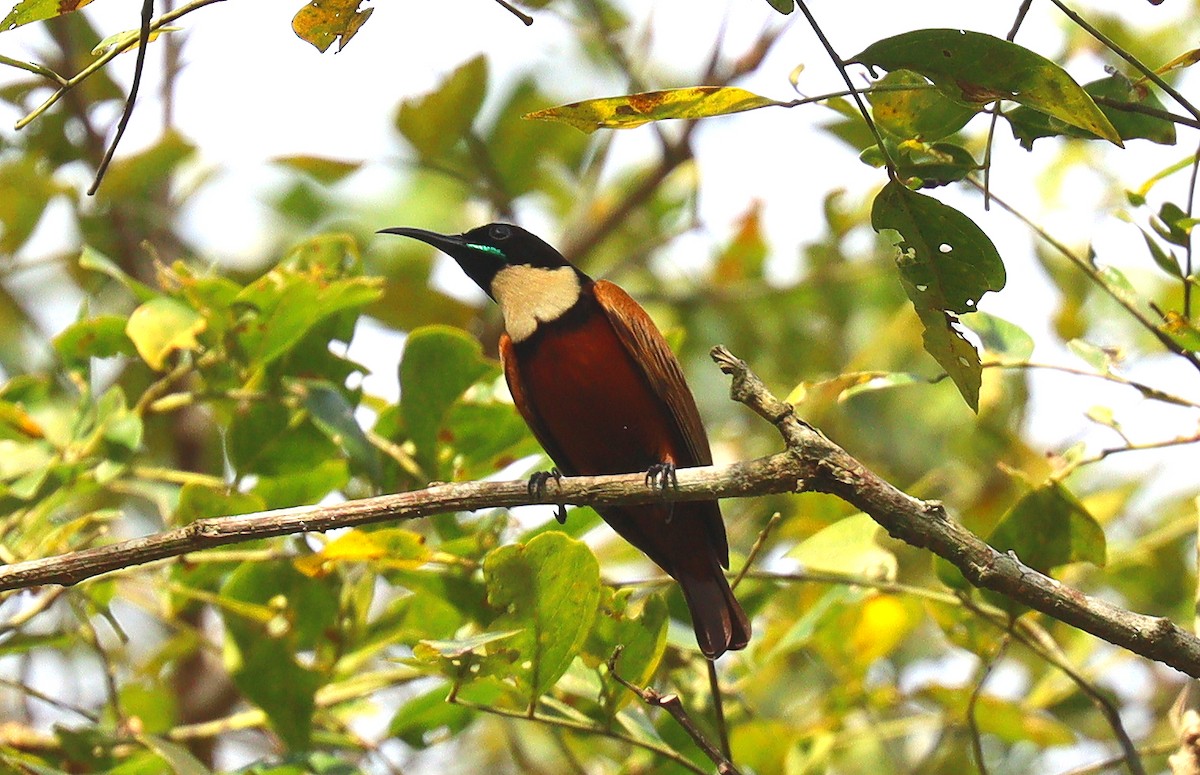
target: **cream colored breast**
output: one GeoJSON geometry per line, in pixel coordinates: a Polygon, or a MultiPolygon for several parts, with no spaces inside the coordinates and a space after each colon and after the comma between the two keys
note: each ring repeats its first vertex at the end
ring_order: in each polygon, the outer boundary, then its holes
{"type": "Polygon", "coordinates": [[[501,269],[494,278],[491,286],[492,294],[500,306],[504,319],[506,331],[514,342],[521,342],[533,334],[539,324],[557,319],[574,305],[579,297],[581,289],[577,273],[570,266],[551,269],[519,265],[512,265],[501,269]]]}

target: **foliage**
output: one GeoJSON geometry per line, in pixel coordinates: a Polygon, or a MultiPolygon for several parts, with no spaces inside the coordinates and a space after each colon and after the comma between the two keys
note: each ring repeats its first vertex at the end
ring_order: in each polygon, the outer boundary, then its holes
{"type": "MultiPolygon", "coordinates": [[[[435,276],[435,257],[418,243],[372,241],[373,230],[421,219],[442,232],[521,215],[589,273],[616,280],[644,302],[678,348],[720,459],[750,459],[779,445],[772,429],[732,403],[706,352],[720,341],[789,395],[799,414],[906,492],[941,501],[972,530],[1033,568],[1138,611],[1190,621],[1194,613],[1195,479],[1147,477],[1131,461],[1160,447],[1173,471],[1194,469],[1200,356],[1190,190],[1195,155],[1153,156],[1200,122],[1185,93],[1197,20],[1158,21],[1156,11],[1070,22],[1062,50],[1040,49],[988,32],[949,30],[897,13],[890,34],[844,60],[873,75],[862,106],[830,79],[817,96],[775,100],[737,84],[773,67],[771,31],[745,52],[709,57],[718,28],[697,35],[689,61],[655,61],[636,10],[599,0],[523,2],[524,9],[560,21],[565,40],[553,69],[628,83],[625,93],[570,91],[535,67],[501,72],[486,52],[470,52],[427,93],[402,95],[391,127],[401,152],[387,205],[356,198],[354,180],[368,159],[345,159],[346,145],[274,159],[276,230],[250,265],[224,267],[181,218],[213,178],[195,174],[199,149],[170,125],[148,148],[117,155],[94,199],[83,196],[77,170],[97,168],[125,93],[106,65],[140,42],[138,31],[101,35],[84,3],[20,1],[0,27],[45,26],[45,49],[28,61],[0,52],[13,75],[0,92],[22,129],[0,136],[0,562],[47,557],[217,516],[417,489],[431,482],[522,476],[545,461],[508,398],[496,359],[497,310],[452,295],[435,276]],[[754,139],[758,123],[820,111],[830,134],[875,178],[867,191],[813,174],[803,185],[825,189],[822,234],[792,258],[767,223],[772,211],[811,222],[785,192],[764,191],[730,223],[702,223],[696,201],[709,192],[697,137],[717,115],[754,139]],[[1107,246],[1046,231],[1069,177],[1122,166],[1146,183],[1127,186],[1116,172],[1086,178],[1099,193],[1089,219],[1114,223],[1140,252],[1115,262],[1107,246]],[[981,173],[1025,174],[1001,161],[1026,149],[1046,163],[1037,200],[990,199],[1013,218],[986,216],[977,192],[1004,193],[981,173]],[[364,385],[371,367],[351,356],[360,342],[402,350],[395,401],[364,385]],[[1039,327],[1023,328],[984,310],[1014,296],[1039,327]],[[43,251],[38,232],[65,219],[70,245],[43,251]],[[658,137],[630,154],[612,151],[625,137],[658,137]],[[39,312],[78,308],[51,332],[39,312]],[[1106,77],[1082,82],[1095,58],[1110,69],[1106,77]],[[1040,269],[1053,296],[1031,294],[1040,269]],[[1052,442],[1039,429],[1068,425],[1052,442]]],[[[724,502],[740,599],[755,622],[751,647],[720,662],[715,698],[676,587],[643,576],[649,566],[580,507],[561,528],[550,514],[497,511],[258,541],[123,570],[75,586],[0,594],[0,763],[18,772],[332,773],[445,771],[711,772],[711,763],[670,714],[650,708],[611,675],[676,696],[710,741],[726,735],[743,772],[1027,772],[1122,752],[1119,708],[1142,722],[1129,730],[1137,746],[1163,754],[1176,741],[1168,713],[1180,678],[995,594],[978,595],[953,571],[832,498],[807,494],[724,502]]],[[[293,31],[319,51],[363,46],[384,15],[356,0],[320,0],[296,9],[293,31]]],[[[154,20],[206,23],[197,0],[154,20]]],[[[773,146],[781,162],[809,153],[808,142],[773,146]]],[[[791,0],[730,13],[790,14],[791,0]]],[[[144,42],[179,54],[177,34],[144,42]]]]}

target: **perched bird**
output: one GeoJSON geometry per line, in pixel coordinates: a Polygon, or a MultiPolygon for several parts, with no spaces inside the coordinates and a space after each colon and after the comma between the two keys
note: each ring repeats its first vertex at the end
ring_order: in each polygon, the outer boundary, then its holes
{"type": "MultiPolygon", "coordinates": [[[[518,410],[559,470],[568,476],[643,472],[666,487],[676,468],[711,464],[710,448],[699,414],[678,362],[645,310],[618,286],[605,280],[594,281],[568,262],[555,248],[518,226],[494,223],[454,236],[412,228],[392,228],[381,231],[421,240],[449,255],[501,308],[505,330],[498,343],[505,376],[518,410]]],[[[728,565],[728,545],[717,501],[600,508],[598,513],[617,532],[678,581],[688,605],[700,650],[709,660],[747,645],[751,626],[721,570],[728,565]]]]}

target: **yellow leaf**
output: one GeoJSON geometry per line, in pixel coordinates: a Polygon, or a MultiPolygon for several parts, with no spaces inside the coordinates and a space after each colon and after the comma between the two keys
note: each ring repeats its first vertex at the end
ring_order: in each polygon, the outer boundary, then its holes
{"type": "Polygon", "coordinates": [[[668,119],[694,119],[735,113],[769,106],[786,104],[734,87],[688,87],[684,88],[588,100],[545,109],[524,115],[525,119],[554,121],[567,124],[589,134],[599,128],[631,128],[653,121],[668,119]]]}
{"type": "Polygon", "coordinates": [[[881,594],[867,599],[861,609],[861,614],[851,634],[852,653],[861,664],[868,664],[893,652],[900,644],[917,623],[916,613],[894,596],[881,594]]]}
{"type": "Polygon", "coordinates": [[[386,567],[410,567],[424,563],[430,553],[424,542],[424,537],[412,531],[397,528],[375,531],[370,533],[354,529],[345,533],[329,543],[318,552],[293,561],[295,568],[309,577],[322,577],[328,575],[338,562],[358,562],[383,560],[386,567]]]}
{"type": "MultiPolygon", "coordinates": [[[[92,49],[92,54],[98,56],[113,48],[121,48],[121,54],[136,50],[140,44],[140,30],[128,30],[123,32],[113,34],[105,38],[92,49]]],[[[164,26],[150,32],[148,36],[148,42],[153,42],[164,33],[178,31],[184,28],[176,26],[164,26]]]]}
{"type": "Polygon", "coordinates": [[[134,344],[139,354],[147,364],[157,371],[162,371],[167,357],[176,350],[193,350],[199,347],[196,336],[207,328],[207,321],[197,311],[174,299],[159,297],[142,304],[131,314],[126,326],[126,334],[134,344]]]}
{"type": "Polygon", "coordinates": [[[55,17],[78,10],[93,0],[21,0],[6,16],[0,23],[0,31],[6,31],[22,25],[55,17]]]}
{"type": "Polygon", "coordinates": [[[323,53],[332,45],[335,40],[339,42],[338,51],[344,48],[373,12],[373,8],[358,10],[363,0],[313,0],[297,12],[293,19],[292,26],[297,36],[311,44],[323,53]]]}

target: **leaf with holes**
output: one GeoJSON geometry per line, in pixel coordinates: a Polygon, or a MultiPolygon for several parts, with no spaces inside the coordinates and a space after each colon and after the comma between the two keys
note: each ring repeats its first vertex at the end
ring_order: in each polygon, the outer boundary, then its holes
{"type": "Polygon", "coordinates": [[[962,213],[929,197],[909,190],[893,180],[888,183],[876,198],[872,208],[872,225],[875,230],[892,229],[900,233],[898,264],[903,286],[925,327],[923,338],[925,348],[948,373],[971,408],[977,411],[981,369],[978,353],[954,326],[954,314],[972,312],[983,293],[1003,289],[1006,279],[1004,265],[993,243],[981,229],[962,213]]]}
{"type": "Polygon", "coordinates": [[[21,0],[6,16],[0,23],[0,32],[7,31],[19,26],[52,18],[76,11],[89,4],[92,0],[21,0]]]}
{"type": "Polygon", "coordinates": [[[526,115],[526,119],[554,121],[567,124],[587,133],[603,128],[632,128],[649,122],[670,119],[693,119],[724,115],[770,106],[784,104],[736,87],[704,87],[683,88],[588,100],[540,110],[526,115]]]}
{"type": "Polygon", "coordinates": [[[339,51],[343,50],[373,12],[373,8],[358,10],[364,0],[312,0],[298,11],[293,18],[292,27],[297,36],[311,44],[323,53],[337,40],[339,51]]]}
{"type": "Polygon", "coordinates": [[[901,34],[876,42],[848,61],[889,70],[907,69],[926,77],[940,88],[944,94],[967,105],[978,106],[997,100],[1009,100],[1036,109],[1120,146],[1122,142],[1116,129],[1083,88],[1055,63],[1019,45],[983,33],[951,29],[924,29],[901,34]]]}

